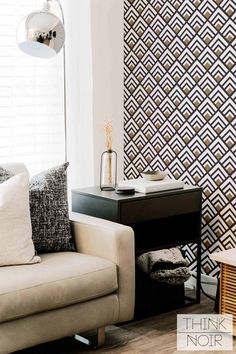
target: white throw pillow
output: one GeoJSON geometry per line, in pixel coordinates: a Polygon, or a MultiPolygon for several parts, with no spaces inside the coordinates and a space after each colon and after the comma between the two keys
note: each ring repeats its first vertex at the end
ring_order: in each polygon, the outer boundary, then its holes
{"type": "Polygon", "coordinates": [[[0,266],[25,264],[40,263],[40,257],[36,256],[34,246],[32,239],[32,231],[29,204],[29,178],[27,173],[21,173],[0,184],[0,266]]]}

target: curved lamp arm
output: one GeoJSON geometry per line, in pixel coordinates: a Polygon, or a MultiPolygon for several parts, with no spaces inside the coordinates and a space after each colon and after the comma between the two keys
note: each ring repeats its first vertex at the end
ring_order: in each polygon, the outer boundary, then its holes
{"type": "Polygon", "coordinates": [[[53,2],[53,1],[57,2],[61,12],[62,18],[62,23],[65,24],[64,14],[62,6],[60,0],[47,0],[47,3],[53,2]]]}

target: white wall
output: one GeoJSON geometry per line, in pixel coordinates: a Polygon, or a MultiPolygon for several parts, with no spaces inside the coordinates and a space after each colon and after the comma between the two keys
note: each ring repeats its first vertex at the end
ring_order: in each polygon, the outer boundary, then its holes
{"type": "Polygon", "coordinates": [[[118,158],[118,177],[120,180],[123,176],[123,0],[91,0],[91,17],[92,39],[93,82],[93,111],[94,121],[93,125],[94,133],[94,160],[95,180],[98,185],[99,179],[99,169],[101,152],[105,150],[105,141],[103,131],[103,127],[104,121],[112,120],[113,126],[113,149],[117,152],[118,158]]]}
{"type": "Polygon", "coordinates": [[[70,188],[77,188],[94,184],[93,145],[94,147],[93,136],[93,121],[92,62],[91,43],[90,4],[90,0],[63,0],[62,4],[65,14],[66,36],[66,63],[67,85],[67,98],[68,144],[68,161],[70,162],[69,171],[69,184],[70,188]]]}
{"type": "Polygon", "coordinates": [[[104,121],[112,120],[113,124],[114,138],[113,149],[118,153],[118,172],[119,180],[123,175],[123,0],[63,0],[62,4],[65,12],[66,28],[67,78],[67,103],[68,127],[68,156],[70,163],[70,187],[73,188],[99,184],[100,158],[101,154],[105,149],[105,142],[103,128],[104,121]]]}

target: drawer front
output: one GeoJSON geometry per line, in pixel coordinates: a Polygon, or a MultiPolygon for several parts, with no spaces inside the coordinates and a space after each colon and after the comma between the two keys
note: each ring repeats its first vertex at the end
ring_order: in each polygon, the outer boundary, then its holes
{"type": "Polygon", "coordinates": [[[117,204],[114,201],[105,199],[96,198],[79,194],[72,193],[72,211],[75,212],[84,214],[112,221],[117,222],[118,220],[117,204]]]}
{"type": "Polygon", "coordinates": [[[136,201],[126,202],[122,203],[120,213],[121,216],[120,221],[121,223],[128,224],[161,218],[166,217],[189,213],[196,212],[201,210],[201,192],[197,192],[187,193],[165,196],[161,197],[155,197],[136,201]]]}

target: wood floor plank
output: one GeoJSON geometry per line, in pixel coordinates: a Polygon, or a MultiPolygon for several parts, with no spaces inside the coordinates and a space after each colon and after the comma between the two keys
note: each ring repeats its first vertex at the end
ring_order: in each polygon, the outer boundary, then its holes
{"type": "MultiPolygon", "coordinates": [[[[187,314],[201,314],[214,313],[214,302],[203,296],[202,299],[201,304],[186,307],[167,313],[162,314],[149,318],[140,321],[127,323],[120,326],[111,326],[106,329],[106,343],[104,347],[98,350],[94,350],[83,345],[71,338],[67,338],[39,346],[15,353],[16,354],[101,354],[180,354],[184,353],[176,351],[176,319],[178,313],[187,314]]],[[[218,353],[211,351],[201,351],[201,354],[213,354],[218,353]]],[[[234,351],[231,353],[236,353],[236,338],[234,341],[234,351]]],[[[221,350],[220,354],[229,353],[221,350]]],[[[185,351],[186,354],[193,353],[185,351]]]]}

